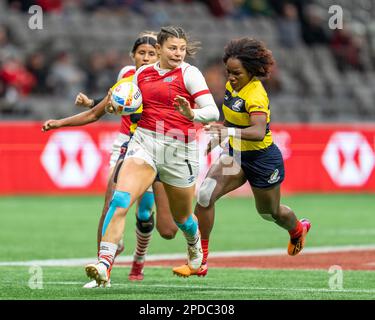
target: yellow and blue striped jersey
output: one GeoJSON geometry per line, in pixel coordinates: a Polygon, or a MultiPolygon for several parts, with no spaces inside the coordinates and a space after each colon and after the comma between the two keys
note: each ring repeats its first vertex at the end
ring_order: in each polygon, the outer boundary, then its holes
{"type": "Polygon", "coordinates": [[[251,124],[250,118],[252,113],[257,113],[261,112],[267,114],[267,123],[266,134],[263,141],[253,141],[230,137],[230,144],[233,149],[239,151],[260,150],[269,147],[273,142],[271,130],[269,129],[270,119],[270,115],[269,100],[266,92],[260,80],[254,77],[251,81],[238,92],[234,91],[229,82],[227,82],[223,106],[222,106],[224,117],[229,127],[244,128],[249,127],[251,124]]]}

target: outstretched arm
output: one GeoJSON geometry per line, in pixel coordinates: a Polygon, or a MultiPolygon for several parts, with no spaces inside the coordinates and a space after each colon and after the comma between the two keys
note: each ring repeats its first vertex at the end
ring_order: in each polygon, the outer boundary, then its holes
{"type": "Polygon", "coordinates": [[[88,124],[96,121],[100,119],[106,112],[106,107],[109,103],[110,99],[110,94],[108,94],[100,103],[93,108],[70,117],[65,118],[56,120],[52,119],[45,122],[42,127],[42,131],[47,131],[60,128],[60,127],[75,126],[80,126],[88,124]]]}
{"type": "Polygon", "coordinates": [[[81,92],[76,96],[75,103],[76,105],[82,107],[88,108],[92,108],[96,105],[99,104],[102,99],[104,99],[105,98],[96,99],[92,99],[88,97],[88,96],[81,92]]]}

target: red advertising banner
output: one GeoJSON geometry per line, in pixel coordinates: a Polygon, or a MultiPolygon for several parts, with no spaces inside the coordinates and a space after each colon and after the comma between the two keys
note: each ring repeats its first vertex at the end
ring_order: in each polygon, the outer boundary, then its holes
{"type": "MultiPolygon", "coordinates": [[[[0,194],[37,194],[46,193],[51,194],[74,193],[104,193],[108,171],[109,151],[119,128],[117,123],[100,122],[83,127],[65,128],[45,133],[41,132],[41,122],[0,122],[0,194]]],[[[284,193],[307,192],[375,192],[375,125],[344,125],[326,124],[322,125],[290,124],[273,124],[271,127],[275,142],[281,150],[285,161],[286,177],[281,189],[284,193]]],[[[201,167],[199,180],[197,186],[201,183],[211,163],[221,153],[218,148],[209,158],[203,155],[209,138],[202,131],[198,136],[200,151],[200,161],[201,167]]],[[[249,195],[250,189],[247,185],[232,194],[237,195],[249,195]]]]}

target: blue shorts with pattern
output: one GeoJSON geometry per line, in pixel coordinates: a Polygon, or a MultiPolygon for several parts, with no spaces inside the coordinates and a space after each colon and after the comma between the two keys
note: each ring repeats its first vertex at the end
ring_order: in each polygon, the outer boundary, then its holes
{"type": "Polygon", "coordinates": [[[235,160],[241,167],[244,172],[247,179],[251,186],[258,188],[269,188],[282,182],[285,176],[284,163],[282,155],[278,147],[274,143],[268,147],[262,150],[240,151],[233,150],[233,148],[229,146],[229,155],[233,156],[235,160]]]}

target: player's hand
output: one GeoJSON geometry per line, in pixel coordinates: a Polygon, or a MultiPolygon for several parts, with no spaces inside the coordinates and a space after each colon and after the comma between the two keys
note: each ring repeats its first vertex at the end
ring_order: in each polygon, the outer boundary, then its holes
{"type": "Polygon", "coordinates": [[[88,98],[88,96],[80,92],[76,97],[75,101],[75,105],[88,108],[93,107],[94,101],[93,99],[88,98]]]}
{"type": "Polygon", "coordinates": [[[221,124],[217,124],[215,123],[213,124],[205,125],[204,128],[205,132],[211,136],[211,139],[207,146],[205,153],[206,155],[210,153],[213,149],[219,145],[223,145],[226,141],[228,136],[227,135],[227,127],[221,124]]]}
{"type": "Polygon", "coordinates": [[[55,120],[51,119],[45,122],[42,127],[42,132],[45,132],[50,130],[57,129],[61,127],[60,121],[59,120],[55,120]]]}
{"type": "Polygon", "coordinates": [[[215,148],[219,145],[220,145],[220,140],[218,136],[216,137],[212,137],[208,144],[207,145],[205,152],[205,155],[207,155],[215,148]]]}
{"type": "Polygon", "coordinates": [[[110,89],[107,94],[105,102],[106,104],[105,111],[108,113],[112,114],[116,113],[116,109],[112,104],[112,98],[111,100],[112,94],[112,90],[110,89]]]}
{"type": "Polygon", "coordinates": [[[178,112],[186,117],[190,120],[193,120],[194,118],[194,113],[190,105],[189,101],[185,98],[181,96],[177,95],[174,100],[174,101],[173,105],[178,112]]]}
{"type": "Polygon", "coordinates": [[[220,140],[224,140],[228,135],[228,128],[223,125],[224,124],[215,123],[213,124],[205,125],[204,128],[205,132],[209,134],[213,137],[217,137],[216,136],[220,138],[220,140]]]}

